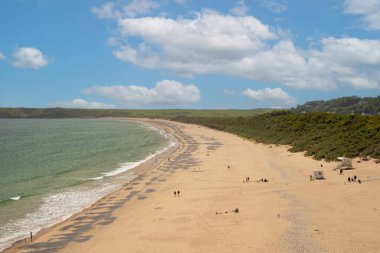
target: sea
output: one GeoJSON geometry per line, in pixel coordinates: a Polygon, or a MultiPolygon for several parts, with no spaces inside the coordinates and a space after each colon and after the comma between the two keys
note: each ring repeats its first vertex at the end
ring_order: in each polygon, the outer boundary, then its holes
{"type": "Polygon", "coordinates": [[[129,170],[133,168],[175,144],[163,131],[142,123],[124,120],[100,119],[0,119],[0,251],[11,245],[15,241],[29,236],[30,232],[34,234],[65,219],[89,206],[97,200],[137,177],[129,170]]]}

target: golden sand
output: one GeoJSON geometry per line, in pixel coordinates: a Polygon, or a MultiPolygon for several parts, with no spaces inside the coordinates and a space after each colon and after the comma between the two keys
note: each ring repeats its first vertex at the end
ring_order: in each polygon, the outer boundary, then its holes
{"type": "Polygon", "coordinates": [[[180,139],[181,145],[159,156],[157,165],[154,159],[137,168],[133,173],[139,173],[139,177],[118,191],[107,196],[87,209],[65,221],[43,232],[31,243],[17,243],[8,252],[29,252],[46,250],[46,252],[166,252],[344,252],[380,252],[380,165],[371,161],[359,163],[354,160],[355,170],[345,171],[343,176],[333,170],[337,163],[326,163],[304,157],[302,153],[289,153],[284,146],[272,146],[254,143],[230,134],[209,129],[204,127],[157,120],[145,120],[148,122],[164,128],[180,139]],[[315,170],[324,169],[326,180],[309,181],[309,176],[315,170]],[[361,179],[362,183],[347,183],[347,177],[356,175],[361,179]],[[176,190],[180,190],[180,197],[173,195],[176,190]],[[246,177],[250,177],[250,182],[245,182],[246,177]],[[260,182],[264,177],[268,182],[260,182]]]}

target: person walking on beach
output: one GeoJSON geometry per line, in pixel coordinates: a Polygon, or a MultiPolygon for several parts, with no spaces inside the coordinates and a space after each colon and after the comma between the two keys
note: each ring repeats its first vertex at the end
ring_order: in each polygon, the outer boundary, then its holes
{"type": "Polygon", "coordinates": [[[177,194],[179,198],[180,195],[180,191],[178,189],[177,194]]]}
{"type": "Polygon", "coordinates": [[[175,198],[177,193],[175,190],[174,193],[175,198]]]}

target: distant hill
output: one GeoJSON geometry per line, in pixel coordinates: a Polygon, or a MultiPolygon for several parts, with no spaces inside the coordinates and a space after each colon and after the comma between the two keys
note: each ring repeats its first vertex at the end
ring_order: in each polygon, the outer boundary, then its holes
{"type": "Polygon", "coordinates": [[[129,110],[67,109],[59,108],[39,109],[17,108],[0,108],[0,118],[89,118],[108,117],[163,118],[188,123],[193,123],[228,132],[250,139],[269,144],[282,144],[291,146],[290,151],[294,152],[305,151],[305,155],[318,159],[334,160],[340,156],[350,157],[367,156],[380,159],[380,115],[373,116],[361,115],[361,113],[372,114],[380,114],[380,97],[374,98],[367,98],[349,97],[326,101],[319,101],[309,102],[292,110],[275,110],[267,109],[245,110],[129,110]],[[328,111],[329,113],[314,111],[328,111]],[[356,114],[351,115],[352,111],[356,114]]]}
{"type": "Polygon", "coordinates": [[[284,110],[248,117],[233,117],[229,118],[215,117],[184,117],[176,119],[185,123],[191,123],[200,124],[211,128],[228,132],[263,143],[290,145],[290,152],[305,151],[305,155],[310,156],[316,159],[334,160],[338,157],[343,156],[347,157],[370,156],[374,158],[380,159],[380,116],[336,114],[320,112],[300,113],[296,113],[284,110]]]}
{"type": "Polygon", "coordinates": [[[78,109],[56,108],[0,108],[0,118],[89,118],[112,117],[148,118],[154,118],[171,119],[184,116],[189,117],[240,117],[253,116],[273,111],[275,109],[261,109],[243,110],[225,109],[221,110],[185,109],[171,109],[153,110],[131,109],[78,109]]]}
{"type": "Polygon", "coordinates": [[[323,100],[306,102],[305,104],[297,106],[297,108],[293,108],[292,111],[297,113],[320,112],[326,112],[338,114],[359,114],[376,115],[380,115],[380,96],[374,97],[366,97],[362,98],[355,96],[350,97],[344,97],[325,101],[323,100]]]}

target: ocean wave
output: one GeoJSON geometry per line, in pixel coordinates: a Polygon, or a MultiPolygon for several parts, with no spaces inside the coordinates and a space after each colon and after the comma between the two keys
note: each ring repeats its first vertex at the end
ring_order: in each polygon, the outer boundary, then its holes
{"type": "Polygon", "coordinates": [[[104,178],[104,176],[101,176],[97,177],[89,178],[92,180],[100,180],[104,178]]]}
{"type": "MultiPolygon", "coordinates": [[[[121,163],[119,167],[98,177],[88,178],[85,180],[94,180],[93,183],[98,187],[81,187],[75,186],[75,189],[46,196],[43,200],[41,205],[36,209],[28,213],[21,219],[10,221],[5,225],[0,227],[0,251],[11,245],[14,241],[27,237],[31,231],[34,235],[42,229],[53,225],[68,218],[73,214],[79,212],[107,194],[116,190],[129,181],[137,176],[133,174],[127,174],[121,176],[103,180],[107,177],[112,177],[127,171],[147,161],[164,152],[170,148],[178,144],[178,141],[171,135],[167,133],[162,129],[150,126],[151,129],[157,131],[170,141],[163,148],[141,160],[141,161],[121,163]]],[[[6,201],[18,200],[21,199],[21,196],[15,196],[6,201]]]]}
{"type": "Polygon", "coordinates": [[[42,204],[35,210],[26,214],[25,217],[20,219],[11,221],[0,227],[0,251],[1,251],[10,246],[14,242],[18,240],[29,236],[30,231],[34,234],[47,227],[51,226],[68,218],[75,213],[77,213],[86,208],[102,197],[118,189],[122,184],[110,183],[102,185],[100,188],[95,188],[85,187],[54,194],[52,194],[44,198],[42,204]]]}
{"type": "Polygon", "coordinates": [[[153,125],[146,123],[142,123],[143,127],[150,129],[157,132],[167,139],[169,140],[169,144],[167,148],[166,149],[174,146],[178,143],[177,139],[172,135],[168,133],[163,129],[154,125],[153,125]]]}
{"type": "Polygon", "coordinates": [[[134,168],[148,160],[154,157],[154,155],[149,155],[148,157],[142,160],[135,162],[130,162],[122,163],[120,167],[114,170],[109,172],[103,173],[102,174],[107,177],[115,176],[119,174],[123,173],[133,168],[134,168]]]}
{"type": "Polygon", "coordinates": [[[115,176],[119,174],[123,173],[138,166],[143,163],[147,161],[164,152],[170,148],[176,145],[176,143],[174,142],[170,142],[169,145],[166,146],[162,149],[158,151],[153,154],[151,154],[144,159],[136,162],[130,162],[122,163],[120,167],[112,171],[103,173],[101,173],[107,177],[115,176]]]}
{"type": "Polygon", "coordinates": [[[102,173],[104,176],[109,177],[115,176],[122,173],[134,168],[147,161],[162,153],[171,148],[177,145],[178,143],[177,139],[173,136],[169,134],[164,130],[160,128],[147,124],[143,123],[142,125],[146,128],[148,128],[160,133],[162,135],[167,139],[169,140],[168,145],[167,145],[161,149],[152,154],[148,155],[146,158],[139,161],[133,162],[129,162],[121,163],[119,168],[109,172],[102,173]]]}

